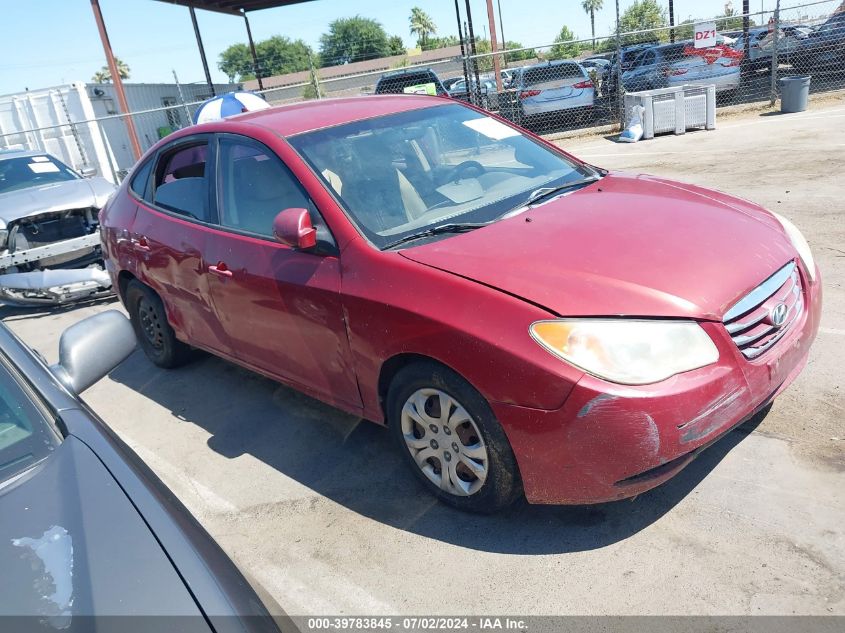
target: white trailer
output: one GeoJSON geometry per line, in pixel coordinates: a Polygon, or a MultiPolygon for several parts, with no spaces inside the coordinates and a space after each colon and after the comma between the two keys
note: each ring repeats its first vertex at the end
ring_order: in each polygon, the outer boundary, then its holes
{"type": "Polygon", "coordinates": [[[95,112],[84,83],[76,83],[0,96],[0,150],[9,149],[40,150],[53,155],[84,175],[100,175],[113,183],[117,182],[117,166],[107,140],[95,118],[95,112]]]}

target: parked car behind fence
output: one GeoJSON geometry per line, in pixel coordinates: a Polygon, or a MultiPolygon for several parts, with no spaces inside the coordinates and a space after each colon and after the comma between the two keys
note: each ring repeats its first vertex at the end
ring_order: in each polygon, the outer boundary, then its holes
{"type": "Polygon", "coordinates": [[[552,120],[572,122],[589,118],[595,103],[596,93],[595,86],[586,68],[571,59],[544,63],[518,69],[514,77],[512,85],[518,96],[518,113],[523,124],[529,126],[546,123],[552,120]]]}

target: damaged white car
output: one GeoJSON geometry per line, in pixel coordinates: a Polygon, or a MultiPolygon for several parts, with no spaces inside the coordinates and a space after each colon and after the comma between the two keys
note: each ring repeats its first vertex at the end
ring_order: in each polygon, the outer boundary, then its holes
{"type": "Polygon", "coordinates": [[[102,177],[85,178],[52,156],[41,151],[0,151],[0,302],[17,305],[59,304],[84,299],[96,298],[110,292],[111,282],[103,267],[98,225],[98,213],[116,187],[102,177]]]}

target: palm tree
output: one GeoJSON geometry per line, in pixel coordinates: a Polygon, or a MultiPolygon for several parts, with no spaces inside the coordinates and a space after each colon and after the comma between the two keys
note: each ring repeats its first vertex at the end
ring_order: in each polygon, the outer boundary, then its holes
{"type": "Polygon", "coordinates": [[[419,7],[412,7],[409,19],[411,34],[416,35],[418,39],[418,43],[421,48],[425,49],[429,35],[435,35],[437,31],[436,26],[432,18],[419,7]]]}
{"type": "MultiPolygon", "coordinates": [[[[109,83],[112,79],[109,67],[106,65],[101,68],[101,70],[97,71],[92,78],[92,80],[98,83],[109,83]]],[[[122,60],[116,57],[114,59],[119,75],[122,80],[129,79],[131,71],[128,65],[122,60]]]]}
{"type": "Polygon", "coordinates": [[[582,0],[581,5],[584,11],[590,14],[592,34],[592,38],[593,50],[596,46],[595,33],[595,12],[601,10],[603,5],[603,0],[582,0]]]}

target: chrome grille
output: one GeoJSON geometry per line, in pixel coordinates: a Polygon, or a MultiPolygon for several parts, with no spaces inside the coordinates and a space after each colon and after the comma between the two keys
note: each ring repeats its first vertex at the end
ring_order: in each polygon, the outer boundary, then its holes
{"type": "Polygon", "coordinates": [[[752,359],[760,355],[775,344],[789,329],[802,313],[804,308],[803,296],[798,269],[795,262],[790,262],[737,302],[724,316],[723,322],[730,336],[746,358],[752,359]],[[785,305],[786,312],[782,322],[778,325],[773,318],[773,310],[781,303],[785,305]]]}

